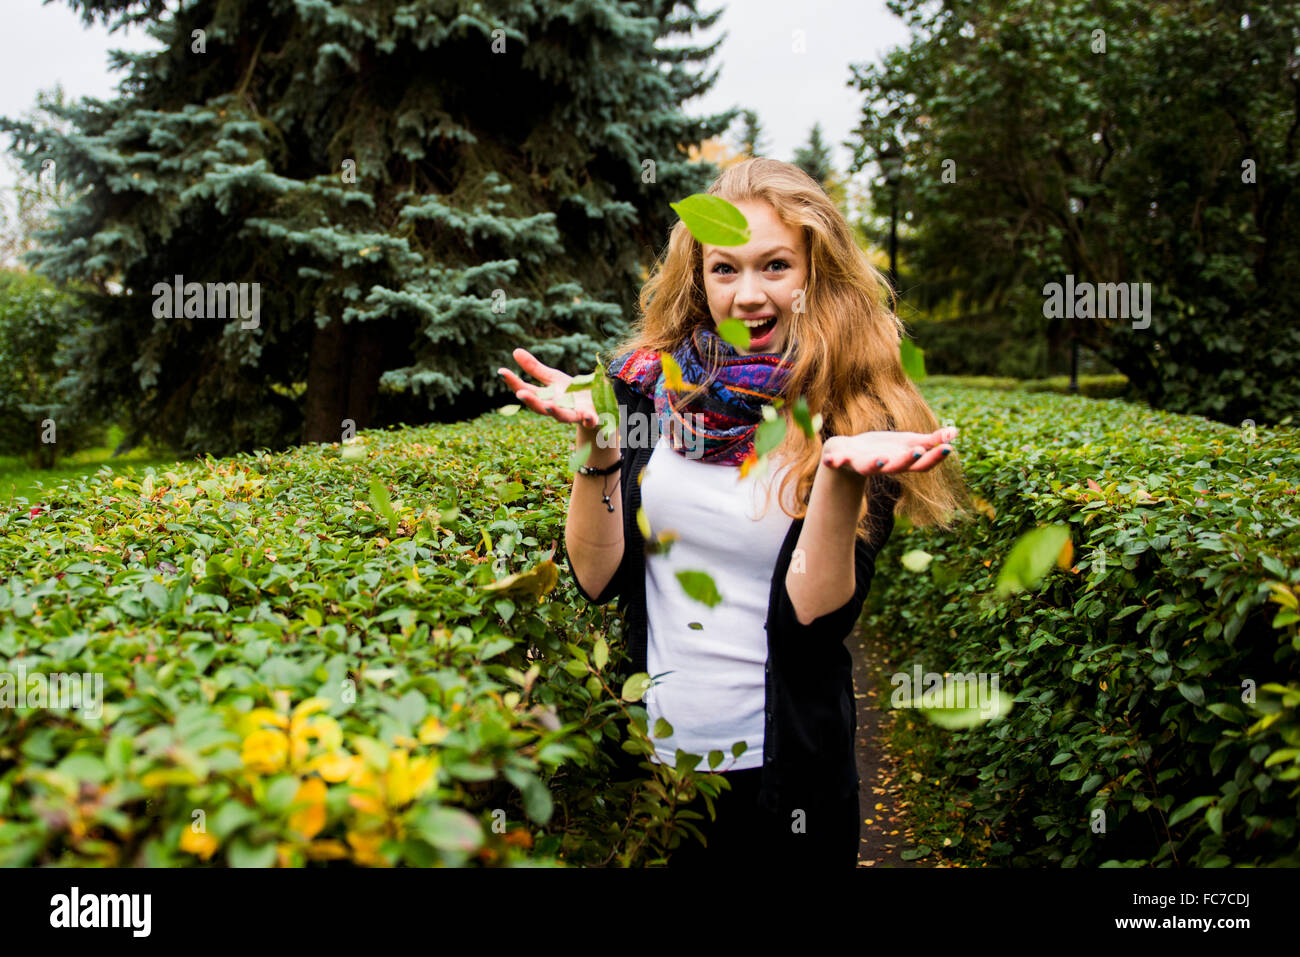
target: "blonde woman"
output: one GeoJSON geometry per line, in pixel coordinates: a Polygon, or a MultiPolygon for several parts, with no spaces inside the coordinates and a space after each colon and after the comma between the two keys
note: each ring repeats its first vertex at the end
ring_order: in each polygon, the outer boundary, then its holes
{"type": "MultiPolygon", "coordinates": [[[[956,430],[940,424],[900,365],[901,322],[886,304],[887,283],[853,241],[850,227],[819,185],[792,164],[758,157],[726,169],[708,190],[736,205],[748,221],[751,239],[741,247],[702,245],[680,221],[640,295],[641,318],[607,367],[620,408],[619,435],[605,445],[597,441],[598,419],[588,391],[577,393],[573,408],[558,407],[512,371],[499,370],[523,405],[577,427],[577,446],[594,446],[573,487],[566,524],[565,554],[580,594],[598,605],[616,598],[625,616],[632,670],[659,677],[643,699],[652,727],[663,717],[673,733],[655,741],[655,760],[675,764],[678,749],[701,757],[697,769],[707,772],[709,751],[722,751],[727,760],[717,769],[732,785],[715,802],[716,818],[697,822],[707,844],[688,837],[670,855],[669,866],[771,864],[856,867],[860,820],[854,741],[857,720],[847,639],[858,620],[882,548],[899,513],[915,524],[948,528],[968,500],[951,449],[956,430]],[[787,430],[764,475],[748,466],[764,407],[780,396],[787,430]],[[722,599],[708,606],[685,594],[679,571],[706,571],[722,599]],[[812,440],[792,421],[791,408],[799,395],[824,419],[821,433],[812,440]],[[718,323],[733,316],[750,326],[750,347],[738,350],[717,336],[718,323]],[[643,506],[653,535],[676,533],[671,547],[648,554],[635,515],[643,506]],[[671,353],[682,371],[683,389],[669,388],[660,353],[671,353]]],[[[548,386],[566,386],[571,378],[519,349],[513,354],[523,371],[548,386]]]]}

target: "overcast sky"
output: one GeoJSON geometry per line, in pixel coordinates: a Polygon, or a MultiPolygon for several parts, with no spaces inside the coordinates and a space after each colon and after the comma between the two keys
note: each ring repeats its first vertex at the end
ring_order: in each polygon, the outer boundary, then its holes
{"type": "MultiPolygon", "coordinates": [[[[788,161],[806,140],[813,123],[820,121],[836,167],[844,171],[852,153],[840,145],[858,123],[861,96],[849,87],[849,64],[876,61],[887,48],[903,43],[907,31],[881,0],[810,0],[798,6],[776,0],[730,0],[716,26],[693,37],[695,43],[709,43],[724,31],[728,36],[710,63],[721,72],[711,92],[685,104],[686,113],[699,116],[737,106],[758,112],[768,156],[788,161]],[[800,41],[807,52],[793,52],[800,41]]],[[[112,98],[120,76],[109,71],[109,49],[145,50],[156,45],[139,27],[110,34],[104,26],[85,27],[64,0],[3,0],[6,14],[0,34],[0,115],[16,116],[35,105],[37,92],[61,82],[70,97],[112,98]]],[[[8,171],[0,168],[0,189],[12,185],[8,171]]],[[[707,13],[721,4],[701,0],[697,9],[707,13]]],[[[9,136],[0,136],[0,148],[9,149],[9,136]]]]}

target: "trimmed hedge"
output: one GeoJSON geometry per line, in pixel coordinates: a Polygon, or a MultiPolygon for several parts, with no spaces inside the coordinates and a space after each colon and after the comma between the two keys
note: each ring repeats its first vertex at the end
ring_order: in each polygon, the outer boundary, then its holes
{"type": "Polygon", "coordinates": [[[470,423],[364,434],[353,443],[182,464],[123,478],[107,470],[42,496],[47,508],[22,506],[0,514],[0,673],[99,673],[103,682],[103,717],[30,697],[0,709],[0,865],[299,865],[321,860],[371,865],[654,863],[683,838],[684,803],[717,795],[717,779],[669,768],[611,777],[616,758],[649,754],[644,708],[621,699],[621,620],[606,609],[587,608],[556,563],[568,500],[571,427],[490,414],[470,423]]]}
{"type": "Polygon", "coordinates": [[[1300,864],[1296,829],[1300,773],[1300,643],[1296,600],[1300,590],[1300,436],[1295,429],[1233,429],[1201,418],[1158,413],[1139,405],[1041,393],[1033,397],[926,382],[925,392],[940,419],[962,429],[956,445],[980,512],[947,535],[900,524],[880,558],[868,608],[887,657],[900,672],[919,662],[929,671],[999,674],[1002,691],[1016,696],[1010,715],[971,730],[947,732],[909,721],[907,727],[931,745],[915,758],[926,779],[940,780],[955,805],[968,807],[964,834],[1003,864],[1093,866],[1300,864]],[[1038,524],[1066,523],[1073,537],[1073,565],[1050,572],[1037,589],[997,601],[993,590],[1001,563],[1015,539],[1038,524]],[[924,573],[908,572],[899,557],[914,548],[937,556],[924,573]]]}
{"type": "MultiPolygon", "coordinates": [[[[926,381],[928,385],[939,386],[948,384],[971,388],[982,388],[1004,390],[1019,390],[1031,393],[1048,391],[1069,394],[1069,379],[1066,375],[1040,379],[1019,379],[1008,377],[980,376],[949,376],[937,375],[929,377],[926,381]]],[[[1104,375],[1079,375],[1077,379],[1079,395],[1091,398],[1132,398],[1134,391],[1127,377],[1121,374],[1104,375]]]]}

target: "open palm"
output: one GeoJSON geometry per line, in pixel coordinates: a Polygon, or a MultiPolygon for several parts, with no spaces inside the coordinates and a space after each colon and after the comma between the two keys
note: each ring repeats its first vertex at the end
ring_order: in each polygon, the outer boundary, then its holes
{"type": "Polygon", "coordinates": [[[539,380],[543,386],[531,385],[505,367],[498,370],[521,403],[534,412],[554,418],[558,421],[568,423],[580,423],[591,428],[596,428],[601,424],[589,389],[566,394],[572,397],[572,408],[555,400],[564,393],[574,378],[542,363],[524,348],[516,348],[512,354],[524,372],[539,380]],[[549,394],[539,395],[539,392],[547,392],[545,387],[549,387],[549,394]]]}
{"type": "Polygon", "coordinates": [[[846,436],[833,436],[824,442],[821,461],[829,467],[865,475],[879,473],[891,473],[903,471],[925,471],[942,461],[953,451],[950,443],[959,431],[954,427],[943,427],[929,434],[903,431],[875,431],[846,436]]]}

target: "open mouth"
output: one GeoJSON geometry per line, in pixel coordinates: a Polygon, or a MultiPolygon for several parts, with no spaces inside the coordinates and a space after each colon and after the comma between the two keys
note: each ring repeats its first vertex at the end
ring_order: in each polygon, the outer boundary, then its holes
{"type": "Polygon", "coordinates": [[[750,334],[750,348],[762,347],[770,340],[777,323],[777,317],[773,316],[769,318],[750,320],[742,319],[750,334]]]}

